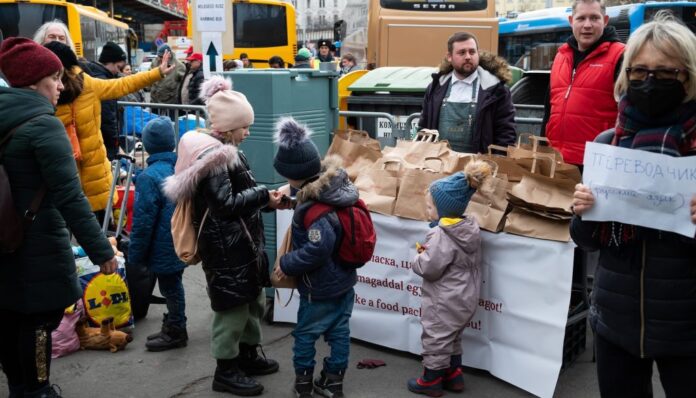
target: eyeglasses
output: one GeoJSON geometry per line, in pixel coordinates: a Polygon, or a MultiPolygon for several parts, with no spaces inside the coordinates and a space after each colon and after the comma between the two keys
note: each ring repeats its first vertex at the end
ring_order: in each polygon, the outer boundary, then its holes
{"type": "Polygon", "coordinates": [[[642,67],[629,67],[625,69],[627,73],[630,80],[638,80],[642,81],[647,79],[650,75],[659,80],[668,79],[677,79],[681,72],[686,72],[686,69],[673,68],[669,68],[649,69],[642,67]]]}

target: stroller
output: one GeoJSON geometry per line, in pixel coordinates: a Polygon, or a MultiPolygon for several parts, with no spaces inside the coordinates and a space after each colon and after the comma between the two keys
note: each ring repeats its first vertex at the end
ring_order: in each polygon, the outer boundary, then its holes
{"type": "Polygon", "coordinates": [[[156,281],[155,277],[146,266],[139,264],[133,264],[128,261],[129,234],[132,217],[132,208],[134,192],[131,188],[132,179],[135,171],[135,158],[126,154],[117,154],[116,159],[112,161],[113,180],[102,226],[103,232],[108,236],[112,236],[116,238],[118,250],[124,253],[126,261],[126,281],[129,289],[132,313],[135,320],[144,318],[147,314],[151,301],[151,297],[156,281]],[[119,202],[115,204],[113,200],[115,192],[119,192],[119,202]],[[115,206],[118,211],[113,211],[115,206]]]}

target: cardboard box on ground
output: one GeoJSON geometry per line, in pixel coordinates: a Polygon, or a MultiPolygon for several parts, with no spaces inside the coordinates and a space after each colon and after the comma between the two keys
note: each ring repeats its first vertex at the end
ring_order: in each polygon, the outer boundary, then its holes
{"type": "Polygon", "coordinates": [[[576,166],[564,163],[561,154],[548,146],[545,139],[529,135],[520,136],[516,145],[505,147],[492,147],[486,155],[458,153],[452,150],[447,142],[438,140],[436,131],[421,132],[414,140],[398,140],[395,147],[386,147],[380,150],[378,141],[369,137],[366,132],[347,130],[336,130],[327,155],[337,155],[342,157],[348,174],[359,190],[360,195],[372,212],[419,220],[426,220],[424,201],[426,189],[432,181],[463,170],[469,160],[476,157],[492,162],[495,168],[494,175],[485,186],[477,191],[466,210],[466,214],[475,217],[482,229],[494,232],[502,231],[523,236],[558,241],[570,241],[569,224],[572,215],[570,209],[575,184],[581,181],[581,174],[576,166]],[[500,150],[504,155],[494,155],[491,150],[500,150]]]}

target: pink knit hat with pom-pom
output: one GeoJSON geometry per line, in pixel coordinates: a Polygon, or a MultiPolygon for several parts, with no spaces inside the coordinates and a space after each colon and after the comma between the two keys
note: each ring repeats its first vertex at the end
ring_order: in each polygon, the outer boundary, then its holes
{"type": "Polygon", "coordinates": [[[254,112],[245,95],[239,92],[231,90],[231,83],[226,79],[220,76],[213,76],[201,85],[201,97],[206,103],[212,131],[221,132],[233,131],[251,125],[254,121],[254,112]]]}

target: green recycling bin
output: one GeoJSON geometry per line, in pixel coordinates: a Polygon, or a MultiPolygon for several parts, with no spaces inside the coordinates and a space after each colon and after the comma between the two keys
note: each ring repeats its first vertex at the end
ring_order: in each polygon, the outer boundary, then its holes
{"type": "Polygon", "coordinates": [[[241,144],[240,149],[244,151],[256,179],[261,184],[277,184],[286,180],[273,169],[273,158],[276,152],[276,147],[273,141],[276,123],[281,117],[290,116],[307,125],[313,132],[312,139],[323,156],[329,147],[331,134],[338,124],[337,72],[319,71],[308,69],[242,69],[221,74],[232,81],[233,89],[246,95],[255,112],[255,120],[250,129],[250,136],[241,144]]]}

